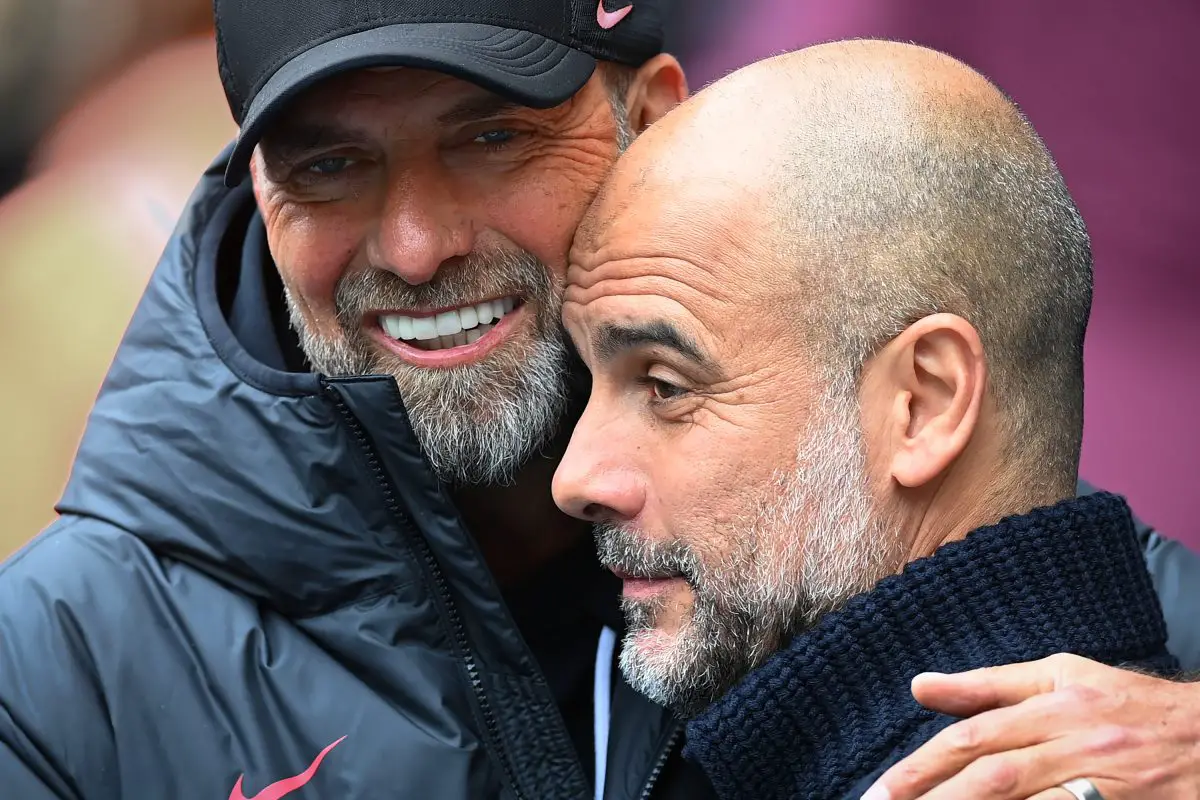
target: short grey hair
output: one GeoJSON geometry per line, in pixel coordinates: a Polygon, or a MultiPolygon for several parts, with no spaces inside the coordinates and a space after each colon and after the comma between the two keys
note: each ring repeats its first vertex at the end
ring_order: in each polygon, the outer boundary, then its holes
{"type": "Polygon", "coordinates": [[[636,135],[629,118],[628,107],[628,94],[636,78],[637,70],[629,66],[612,62],[604,62],[599,65],[616,124],[618,152],[623,153],[632,143],[636,135]]]}
{"type": "Polygon", "coordinates": [[[883,346],[915,321],[938,312],[956,313],[977,328],[988,360],[991,395],[998,406],[1013,460],[1028,484],[1049,483],[1041,491],[1057,494],[1073,491],[1078,468],[1083,422],[1083,344],[1092,299],[1092,254],[1086,226],[1048,149],[1014,102],[964,105],[956,96],[903,97],[902,93],[876,91],[890,79],[881,73],[848,89],[844,81],[816,102],[820,124],[806,126],[775,185],[778,216],[810,288],[817,331],[813,344],[833,380],[856,389],[863,365],[883,346]]]}

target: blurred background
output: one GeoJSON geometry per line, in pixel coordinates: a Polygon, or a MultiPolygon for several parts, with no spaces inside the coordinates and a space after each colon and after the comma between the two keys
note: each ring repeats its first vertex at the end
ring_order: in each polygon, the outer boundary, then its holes
{"type": "MultiPolygon", "coordinates": [[[[1200,341],[1200,274],[1196,253],[1200,182],[1200,4],[1195,0],[991,0],[677,0],[669,41],[696,88],[750,61],[811,43],[847,37],[880,37],[917,42],[948,52],[987,74],[1017,101],[1049,144],[1092,232],[1096,261],[1096,292],[1086,354],[1087,388],[1083,476],[1130,499],[1136,511],[1166,534],[1200,548],[1200,341]]],[[[200,172],[235,133],[218,79],[209,0],[0,0],[0,278],[0,453],[0,558],[49,523],[93,399],[135,304],[200,172]]]]}

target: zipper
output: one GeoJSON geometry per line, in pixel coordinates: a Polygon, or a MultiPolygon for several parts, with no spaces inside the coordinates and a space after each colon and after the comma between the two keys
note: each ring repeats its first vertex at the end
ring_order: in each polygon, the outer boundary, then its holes
{"type": "Polygon", "coordinates": [[[673,752],[683,730],[683,725],[676,722],[647,779],[640,800],[650,800],[655,785],[673,752]]]}
{"type": "Polygon", "coordinates": [[[323,389],[331,398],[367,457],[369,467],[383,492],[388,512],[408,536],[418,552],[449,619],[456,645],[466,668],[473,692],[483,717],[489,747],[496,753],[508,783],[517,800],[524,800],[524,796],[515,778],[496,718],[485,689],[474,654],[471,649],[467,632],[443,571],[424,536],[419,532],[410,517],[397,501],[390,480],[361,424],[335,388],[323,382],[323,389]]]}

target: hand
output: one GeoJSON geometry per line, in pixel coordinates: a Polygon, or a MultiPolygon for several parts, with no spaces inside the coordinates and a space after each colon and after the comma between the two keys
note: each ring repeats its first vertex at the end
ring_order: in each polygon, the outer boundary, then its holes
{"type": "Polygon", "coordinates": [[[1106,800],[1195,800],[1200,797],[1200,684],[1174,682],[1102,665],[1076,656],[1061,654],[1039,661],[977,670],[954,675],[924,674],[913,679],[912,692],[921,705],[952,716],[969,717],[946,728],[905,759],[888,770],[863,798],[868,800],[1073,800],[1069,792],[1057,787],[1074,778],[1090,778],[1106,800]]]}

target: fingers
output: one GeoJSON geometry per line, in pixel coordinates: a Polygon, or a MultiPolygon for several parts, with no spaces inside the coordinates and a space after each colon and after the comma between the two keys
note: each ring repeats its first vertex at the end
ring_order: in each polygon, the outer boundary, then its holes
{"type": "Polygon", "coordinates": [[[1102,697],[1098,691],[1084,687],[1069,687],[1063,690],[1036,696],[1015,706],[990,710],[947,727],[906,758],[885,772],[876,784],[885,787],[890,800],[915,800],[964,771],[980,760],[1007,751],[1017,751],[1067,736],[1073,730],[1088,730],[1089,726],[1078,723],[1081,715],[1090,712],[1102,697]]]}
{"type": "Polygon", "coordinates": [[[912,683],[913,694],[921,704],[936,711],[959,717],[968,716],[991,709],[1014,705],[1033,696],[1050,692],[1063,685],[1069,676],[1076,674],[1090,666],[1099,666],[1075,656],[1059,654],[1038,661],[987,668],[951,675],[927,673],[916,676],[912,683]]]}
{"type": "MultiPolygon", "coordinates": [[[[928,792],[917,796],[921,800],[1026,800],[1037,797],[1041,800],[1075,800],[1068,792],[1059,788],[1062,783],[1075,778],[1088,768],[1082,764],[1088,760],[1087,754],[1103,746],[1103,740],[1106,735],[1102,732],[1099,737],[1088,735],[1066,737],[1035,746],[980,758],[946,781],[928,792]]],[[[891,800],[898,800],[897,795],[891,795],[891,800]]],[[[1106,800],[1122,800],[1114,796],[1106,800]]]]}

